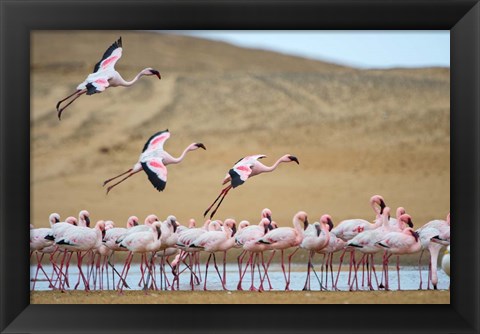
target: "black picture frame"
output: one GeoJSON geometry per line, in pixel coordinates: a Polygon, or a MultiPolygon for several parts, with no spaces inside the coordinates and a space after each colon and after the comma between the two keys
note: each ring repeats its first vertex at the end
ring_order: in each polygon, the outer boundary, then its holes
{"type": "Polygon", "coordinates": [[[14,1],[0,0],[1,41],[0,186],[0,236],[1,240],[0,327],[1,333],[72,332],[84,333],[191,332],[333,332],[337,333],[374,332],[475,333],[479,331],[479,200],[480,22],[480,4],[475,0],[387,1],[360,0],[336,1],[107,1],[14,1]],[[103,29],[107,30],[142,29],[190,29],[275,29],[400,30],[445,29],[451,32],[451,214],[454,226],[455,250],[452,255],[451,305],[251,305],[247,306],[185,305],[29,305],[29,264],[27,247],[28,223],[30,219],[30,170],[29,67],[30,31],[37,29],[103,29]]]}

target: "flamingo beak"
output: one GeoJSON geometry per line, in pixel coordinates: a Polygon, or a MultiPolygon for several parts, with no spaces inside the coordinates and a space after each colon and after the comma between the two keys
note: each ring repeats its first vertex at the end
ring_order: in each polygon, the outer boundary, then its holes
{"type": "Polygon", "coordinates": [[[413,228],[414,226],[414,225],[411,219],[410,220],[409,218],[407,223],[410,228],[413,228]]]}
{"type": "Polygon", "coordinates": [[[138,224],[139,226],[138,221],[134,220],[133,224],[134,226],[138,226],[138,224]]]}
{"type": "Polygon", "coordinates": [[[235,235],[235,234],[237,230],[236,227],[236,225],[233,225],[232,230],[231,238],[232,237],[235,235]]]}
{"type": "Polygon", "coordinates": [[[383,211],[386,206],[385,202],[382,200],[380,202],[380,214],[383,214],[383,211]]]}
{"type": "Polygon", "coordinates": [[[299,162],[297,158],[298,157],[293,156],[289,156],[289,158],[291,161],[295,161],[298,165],[299,163],[299,162]]]}
{"type": "Polygon", "coordinates": [[[271,223],[270,221],[270,224],[267,225],[268,230],[273,230],[274,228],[271,223]]]}
{"type": "Polygon", "coordinates": [[[160,239],[161,235],[161,230],[160,226],[156,226],[157,232],[157,239],[160,239]]]}
{"type": "Polygon", "coordinates": [[[327,222],[329,226],[329,230],[330,232],[333,228],[334,227],[333,223],[329,218],[327,222]]]}
{"type": "Polygon", "coordinates": [[[160,75],[159,71],[155,70],[150,70],[150,71],[152,75],[156,75],[159,79],[161,79],[161,75],[160,75]]]}
{"type": "Polygon", "coordinates": [[[59,219],[55,217],[55,223],[59,223],[61,221],[59,219]]]}
{"type": "Polygon", "coordinates": [[[272,220],[271,215],[267,215],[266,217],[269,221],[271,224],[272,220]]]}
{"type": "Polygon", "coordinates": [[[304,230],[306,230],[309,224],[307,217],[304,222],[304,230]]]}
{"type": "Polygon", "coordinates": [[[195,145],[199,148],[201,148],[205,150],[206,150],[206,148],[203,143],[196,143],[195,145]]]}
{"type": "Polygon", "coordinates": [[[317,232],[317,237],[319,237],[321,233],[321,229],[319,225],[315,225],[317,232]]]}
{"type": "Polygon", "coordinates": [[[88,227],[90,227],[90,220],[88,216],[86,217],[85,218],[87,228],[88,227]]]}

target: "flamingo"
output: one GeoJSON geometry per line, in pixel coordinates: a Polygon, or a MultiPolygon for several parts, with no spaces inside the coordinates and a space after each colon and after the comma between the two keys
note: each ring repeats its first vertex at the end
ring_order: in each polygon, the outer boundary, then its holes
{"type": "MultiPolygon", "coordinates": [[[[160,289],[163,289],[163,282],[165,279],[165,289],[168,283],[165,270],[165,261],[167,256],[166,249],[172,248],[176,246],[178,239],[178,233],[176,233],[177,229],[179,225],[175,216],[169,215],[166,220],[161,223],[161,237],[160,244],[159,248],[154,251],[157,252],[161,251],[163,253],[161,257],[160,268],[160,289]],[[163,276],[164,279],[162,279],[162,274],[163,276]]],[[[176,253],[176,248],[172,252],[176,253]]]]}
{"type": "MultiPolygon", "coordinates": [[[[214,265],[221,282],[224,290],[227,290],[225,279],[225,275],[220,275],[216,261],[215,252],[219,251],[224,252],[224,259],[228,250],[234,246],[235,240],[232,235],[235,233],[235,224],[233,220],[226,220],[221,231],[209,231],[200,235],[189,247],[200,248],[209,253],[210,253],[206,263],[204,286],[204,290],[207,290],[206,283],[207,285],[208,265],[213,255],[214,265]]],[[[218,224],[218,221],[214,221],[209,224],[214,225],[218,224]]]]}
{"type": "Polygon", "coordinates": [[[416,231],[419,234],[422,246],[422,250],[419,258],[420,290],[422,289],[421,260],[424,251],[428,248],[430,255],[429,272],[429,276],[427,288],[429,289],[430,280],[435,290],[437,287],[438,280],[437,269],[438,256],[441,249],[444,245],[448,245],[450,242],[450,214],[448,214],[446,220],[442,220],[438,219],[430,221],[416,231]]]}
{"type": "Polygon", "coordinates": [[[287,154],[281,157],[271,166],[266,166],[257,160],[267,157],[265,156],[267,155],[259,154],[255,155],[247,156],[239,160],[228,172],[223,180],[222,185],[229,183],[220,193],[213,203],[206,209],[203,216],[205,217],[218,200],[220,199],[220,201],[216,207],[210,215],[210,219],[212,219],[225,197],[231,189],[243,184],[247,179],[262,173],[274,171],[281,162],[291,162],[293,161],[299,164],[298,159],[294,156],[287,154]]]}
{"type": "Polygon", "coordinates": [[[82,210],[79,212],[78,221],[78,226],[90,227],[90,215],[88,211],[86,210],[82,210]]]}
{"type": "MultiPolygon", "coordinates": [[[[299,211],[294,215],[293,220],[294,228],[288,227],[280,227],[270,231],[256,242],[269,245],[269,249],[281,250],[281,265],[286,283],[285,290],[289,290],[290,278],[291,260],[294,254],[298,251],[298,247],[302,242],[304,235],[304,231],[308,226],[308,218],[307,213],[303,211],[299,211]],[[288,278],[285,272],[284,259],[284,250],[291,247],[297,247],[288,257],[288,278]]],[[[272,258],[271,256],[267,264],[264,277],[266,276],[272,258]]]]}
{"type": "MultiPolygon", "coordinates": [[[[51,233],[51,228],[35,228],[31,224],[30,235],[30,259],[34,252],[36,254],[37,266],[34,278],[33,279],[34,283],[33,284],[32,290],[34,290],[38,275],[40,269],[41,270],[50,284],[50,286],[53,286],[41,263],[46,252],[47,249],[50,253],[54,251],[56,247],[52,247],[53,241],[45,237],[51,233]]],[[[59,219],[58,213],[57,216],[54,216],[53,219],[59,219]]]]}
{"type": "Polygon", "coordinates": [[[153,186],[159,191],[163,191],[165,188],[167,180],[167,171],[166,166],[170,164],[176,164],[181,162],[185,157],[187,152],[195,150],[199,148],[206,150],[206,147],[201,143],[193,143],[188,146],[178,158],[175,158],[165,151],[163,147],[167,139],[170,138],[170,133],[168,129],[157,132],[149,138],[145,145],[137,163],[129,170],[105,181],[102,186],[104,186],[110,182],[128,173],[128,175],[116,183],[107,188],[107,195],[111,189],[133,175],[139,172],[143,169],[144,170],[153,186]]]}
{"type": "Polygon", "coordinates": [[[149,67],[142,70],[130,81],[124,80],[118,72],[113,68],[122,55],[122,41],[121,36],[117,41],[112,44],[105,52],[100,61],[96,64],[92,73],[88,75],[84,82],[81,83],[77,86],[76,91],[59,101],[56,106],[59,120],[61,119],[61,115],[64,110],[78,98],[83,94],[90,95],[103,92],[107,88],[121,86],[128,87],[134,84],[140,77],[156,75],[160,80],[161,78],[159,71],[149,67]],[[73,97],[66,105],[61,108],[60,109],[61,103],[73,97]]]}
{"type": "Polygon", "coordinates": [[[333,275],[333,254],[345,248],[346,242],[342,239],[337,237],[332,231],[333,226],[328,225],[330,226],[329,231],[329,242],[327,246],[316,252],[324,255],[321,268],[321,272],[322,280],[320,285],[321,289],[328,289],[328,270],[330,266],[332,284],[332,288],[337,291],[337,282],[334,282],[333,275]],[[326,283],[325,288],[323,288],[323,269],[326,262],[326,272],[325,270],[326,283]]]}
{"type": "MultiPolygon", "coordinates": [[[[411,254],[420,251],[422,246],[419,237],[418,233],[413,230],[413,229],[409,227],[402,230],[404,231],[398,232],[396,231],[387,233],[380,241],[376,242],[376,245],[386,250],[389,255],[385,257],[384,264],[385,272],[388,273],[388,263],[388,258],[393,254],[398,255],[407,254],[411,254]]],[[[400,290],[399,261],[397,256],[398,289],[400,290]]],[[[407,220],[412,218],[407,214],[405,214],[400,217],[401,220],[407,220]]],[[[388,274],[387,274],[385,278],[385,289],[388,290],[388,274]]]]}
{"type": "MultiPolygon", "coordinates": [[[[300,246],[302,248],[307,250],[309,254],[307,268],[307,276],[303,290],[310,290],[310,272],[313,268],[312,261],[314,254],[324,248],[329,244],[330,238],[330,228],[334,226],[330,215],[326,214],[320,218],[320,222],[314,222],[314,224],[310,224],[304,232],[304,237],[300,246]]],[[[314,270],[315,276],[316,274],[314,270]]]]}
{"type": "MultiPolygon", "coordinates": [[[[105,222],[101,220],[98,221],[93,229],[88,227],[78,226],[69,229],[60,237],[55,239],[55,243],[64,249],[72,252],[76,252],[77,256],[77,264],[79,271],[79,280],[75,288],[77,288],[80,282],[80,278],[83,280],[86,290],[89,290],[89,285],[81,267],[83,258],[90,250],[97,248],[102,244],[102,240],[105,234],[105,222]],[[81,252],[85,252],[83,256],[81,252]]],[[[68,267],[68,260],[67,267],[68,267]]]]}
{"type": "MultiPolygon", "coordinates": [[[[255,291],[254,284],[254,271],[257,258],[259,253],[261,254],[262,265],[265,271],[265,265],[263,259],[263,251],[268,249],[267,245],[257,243],[257,240],[264,236],[269,231],[269,227],[271,222],[269,218],[263,217],[258,225],[253,225],[243,228],[235,237],[235,243],[244,249],[237,259],[239,268],[239,281],[237,285],[237,290],[242,290],[242,280],[250,263],[251,269],[251,282],[250,291],[255,291]],[[250,252],[249,258],[246,264],[245,270],[242,274],[242,265],[241,265],[244,255],[248,253],[250,252]],[[252,259],[254,255],[256,259],[252,259]]],[[[259,290],[263,290],[262,285],[259,290]]]]}
{"type": "MultiPolygon", "coordinates": [[[[134,253],[140,253],[143,255],[150,252],[154,252],[161,246],[161,222],[156,221],[149,225],[147,230],[129,234],[120,242],[120,246],[129,250],[129,255],[127,256],[121,276],[121,280],[116,288],[122,293],[134,253]],[[120,287],[120,282],[124,283],[120,287]]],[[[152,260],[149,265],[146,261],[146,256],[142,256],[142,260],[145,259],[145,264],[151,276],[153,276],[152,267],[152,260]]],[[[155,280],[151,281],[156,290],[155,280]]]]}
{"type": "MultiPolygon", "coordinates": [[[[376,215],[376,219],[373,224],[363,219],[348,219],[340,222],[331,232],[343,240],[347,242],[363,231],[375,229],[381,226],[382,224],[380,217],[383,211],[386,206],[382,196],[378,195],[375,195],[370,198],[370,204],[376,215]]],[[[340,258],[340,262],[335,285],[337,285],[345,253],[349,250],[350,256],[350,262],[348,284],[350,284],[352,268],[355,264],[354,249],[349,249],[345,248],[340,258]]]]}

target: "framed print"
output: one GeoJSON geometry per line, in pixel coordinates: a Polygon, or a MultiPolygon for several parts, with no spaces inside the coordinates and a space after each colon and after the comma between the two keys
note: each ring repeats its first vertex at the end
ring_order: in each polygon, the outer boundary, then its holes
{"type": "MultiPolygon", "coordinates": [[[[477,1],[361,1],[259,1],[105,1],[89,2],[40,0],[35,2],[1,1],[1,57],[0,172],[1,254],[1,297],[0,328],[2,333],[71,332],[296,332],[457,332],[474,333],[479,331],[478,248],[479,159],[480,7],[477,1]],[[87,181],[63,178],[50,182],[63,171],[88,169],[94,184],[134,165],[141,148],[120,142],[106,135],[94,145],[95,156],[73,145],[74,141],[92,137],[92,132],[117,126],[115,135],[123,135],[143,144],[153,133],[152,119],[161,120],[160,127],[169,128],[172,135],[168,148],[177,140],[184,146],[174,146],[175,155],[193,140],[199,149],[205,129],[214,122],[208,115],[199,117],[193,126],[176,121],[173,127],[168,124],[174,118],[168,112],[182,110],[186,118],[211,106],[200,99],[215,83],[215,75],[209,72],[209,55],[219,51],[213,43],[199,48],[206,58],[178,70],[180,83],[196,82],[204,91],[195,92],[188,102],[182,94],[162,95],[153,103],[141,93],[158,83],[173,91],[180,88],[168,74],[169,66],[176,67],[175,58],[192,56],[188,53],[167,54],[162,63],[161,52],[148,54],[132,37],[139,30],[181,31],[228,30],[260,31],[265,30],[370,30],[450,30],[450,163],[443,161],[441,165],[450,167],[450,185],[416,191],[425,202],[439,190],[450,189],[450,208],[454,223],[455,250],[452,261],[450,305],[392,305],[269,305],[260,303],[260,293],[246,306],[199,304],[195,300],[176,305],[57,305],[31,304],[29,263],[26,246],[27,224],[44,207],[49,200],[67,205],[69,188],[88,187],[87,181]],[[57,61],[66,50],[50,36],[61,36],[66,45],[82,38],[85,46],[95,34],[119,37],[122,33],[126,51],[116,70],[131,72],[150,66],[148,77],[138,79],[137,88],[112,89],[101,96],[83,96],[62,114],[62,121],[50,117],[50,108],[41,101],[53,91],[59,99],[66,95],[45,77],[31,76],[33,66],[47,73],[54,66],[67,77],[72,68],[82,68],[73,58],[68,66],[57,61]],[[52,154],[44,157],[41,179],[52,188],[58,188],[58,192],[32,186],[34,177],[40,174],[32,166],[38,163],[39,142],[57,147],[58,159],[52,154]],[[127,103],[127,90],[133,93],[132,98],[148,103],[153,114],[140,118],[142,105],[129,104],[132,110],[119,116],[109,108],[109,102],[127,103]],[[66,140],[59,125],[75,126],[76,132],[66,140]],[[58,141],[42,142],[46,135],[40,131],[58,131],[58,141]],[[117,125],[126,117],[137,125],[134,131],[117,125]],[[38,117],[31,114],[33,104],[40,105],[43,114],[38,117]],[[63,157],[78,155],[75,168],[63,157]],[[188,137],[174,130],[180,125],[189,130],[188,137]],[[32,132],[32,125],[40,122],[46,125],[39,131],[32,132]],[[115,169],[107,169],[105,160],[115,164],[115,169]],[[205,66],[205,72],[200,78],[194,75],[205,66]],[[99,110],[82,113],[82,108],[99,110]],[[141,59],[137,64],[126,57],[141,59]],[[52,62],[41,62],[46,55],[52,62]],[[129,152],[119,159],[118,152],[129,152]],[[70,42],[67,32],[76,37],[70,42]]],[[[175,191],[174,184],[184,184],[202,203],[191,204],[200,212],[219,193],[222,174],[212,188],[195,181],[195,169],[182,164],[171,167],[168,190],[158,195],[144,176],[145,188],[134,188],[140,176],[131,179],[109,193],[109,210],[127,211],[129,200],[118,193],[130,189],[145,190],[145,201],[160,206],[169,192],[175,191]],[[174,170],[183,168],[192,175],[181,181],[174,170]]],[[[242,118],[259,117],[254,105],[248,103],[240,109],[222,98],[219,90],[219,99],[209,103],[221,106],[220,111],[238,110],[235,127],[245,127],[246,138],[238,139],[238,146],[251,147],[251,123],[242,123],[242,118]]],[[[268,80],[281,93],[268,96],[270,104],[285,103],[279,96],[288,96],[294,85],[272,80],[274,74],[262,78],[252,66],[249,70],[257,82],[268,80]]],[[[228,150],[216,152],[212,137],[229,135],[227,125],[219,119],[215,130],[204,143],[208,153],[228,156],[228,150]]],[[[278,136],[278,141],[306,153],[305,142],[290,144],[288,135],[296,137],[293,127],[278,136]]],[[[256,130],[271,135],[276,123],[274,116],[263,117],[256,130]]],[[[238,94],[248,101],[256,89],[234,90],[216,85],[225,94],[238,94]]],[[[283,120],[307,128],[300,115],[293,112],[283,120]]],[[[426,123],[435,128],[437,105],[431,105],[426,123]]],[[[216,65],[231,68],[245,60],[231,53],[232,62],[216,65]]],[[[165,188],[165,183],[146,171],[148,178],[156,188],[165,188]]],[[[219,210],[233,207],[236,194],[230,194],[219,210]]],[[[201,164],[205,151],[191,152],[192,162],[201,164]]],[[[292,168],[305,166],[301,158],[289,155],[292,168]]],[[[399,160],[404,166],[415,165],[406,151],[399,160]]],[[[299,84],[305,79],[294,77],[296,65],[292,65],[288,79],[299,84]]],[[[240,186],[246,179],[232,174],[229,183],[240,186]]],[[[341,95],[334,92],[321,92],[333,101],[341,95]]],[[[175,291],[161,291],[163,298],[174,298],[175,291]]],[[[319,101],[306,94],[301,97],[313,104],[319,101]]],[[[99,186],[98,207],[106,189],[99,186]]],[[[294,195],[284,192],[285,202],[293,201],[294,195]]],[[[266,56],[262,66],[268,66],[274,61],[266,56]]],[[[332,143],[341,139],[328,132],[332,143]]],[[[312,128],[302,135],[318,135],[312,128]]],[[[332,152],[325,160],[334,165],[332,152]]],[[[263,116],[271,110],[262,106],[263,116]]],[[[286,181],[279,176],[278,181],[284,186],[286,181]]],[[[94,50],[99,55],[107,48],[102,49],[94,50]]],[[[409,98],[405,95],[406,113],[409,98]]],[[[256,84],[247,80],[246,86],[256,84]]],[[[419,139],[415,145],[425,144],[419,139]]]]}

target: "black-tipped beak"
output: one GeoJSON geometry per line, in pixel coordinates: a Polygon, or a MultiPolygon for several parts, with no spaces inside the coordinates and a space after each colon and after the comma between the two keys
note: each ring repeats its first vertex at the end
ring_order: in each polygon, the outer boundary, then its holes
{"type": "Polygon", "coordinates": [[[308,219],[306,218],[304,222],[304,229],[305,231],[308,227],[309,223],[308,224],[308,219]]]}
{"type": "Polygon", "coordinates": [[[159,79],[161,79],[161,75],[160,75],[159,71],[155,70],[150,70],[150,71],[152,75],[156,75],[159,79]]]}
{"type": "Polygon", "coordinates": [[[156,226],[157,234],[157,239],[160,239],[161,235],[161,230],[160,226],[156,226]]]}
{"type": "Polygon", "coordinates": [[[55,217],[55,223],[59,223],[61,221],[59,219],[55,217]]]}
{"type": "Polygon", "coordinates": [[[85,218],[87,228],[88,227],[90,227],[90,220],[88,216],[86,217],[85,218]]]}
{"type": "Polygon", "coordinates": [[[176,233],[177,228],[179,225],[176,221],[172,221],[173,228],[173,232],[176,233]]]}
{"type": "Polygon", "coordinates": [[[410,220],[409,218],[407,223],[410,228],[413,228],[414,226],[414,225],[411,219],[410,220]]]}
{"type": "Polygon", "coordinates": [[[315,225],[317,233],[317,237],[319,237],[321,233],[321,229],[319,225],[315,225]]]}
{"type": "Polygon", "coordinates": [[[267,215],[266,217],[269,221],[271,224],[272,220],[271,215],[267,215]]]}
{"type": "Polygon", "coordinates": [[[205,150],[206,150],[206,148],[204,144],[202,143],[196,143],[196,146],[205,150]]]}
{"type": "Polygon", "coordinates": [[[138,221],[134,221],[133,224],[134,226],[138,226],[139,225],[138,221]]]}
{"type": "Polygon", "coordinates": [[[104,228],[102,231],[102,240],[105,238],[106,232],[104,228]]]}
{"type": "Polygon", "coordinates": [[[271,223],[267,225],[267,227],[266,232],[268,228],[268,230],[273,230],[274,228],[271,223]]]}
{"type": "Polygon", "coordinates": [[[383,211],[386,206],[385,202],[382,200],[381,199],[380,206],[380,214],[383,214],[383,211]]]}
{"type": "Polygon", "coordinates": [[[331,231],[332,230],[334,226],[332,221],[330,220],[332,219],[328,219],[327,222],[329,226],[329,231],[331,231]]]}
{"type": "Polygon", "coordinates": [[[232,237],[235,235],[235,234],[237,230],[236,225],[233,225],[232,230],[231,238],[232,237]]]}
{"type": "Polygon", "coordinates": [[[298,165],[299,163],[299,162],[297,158],[298,157],[293,156],[289,156],[289,158],[291,161],[295,161],[298,165]]]}

